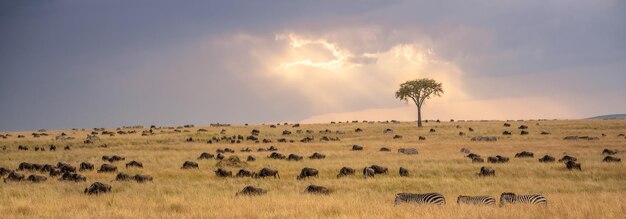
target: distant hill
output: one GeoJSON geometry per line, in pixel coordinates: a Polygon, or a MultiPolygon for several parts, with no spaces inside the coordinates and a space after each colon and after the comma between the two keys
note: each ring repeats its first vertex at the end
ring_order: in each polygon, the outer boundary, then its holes
{"type": "Polygon", "coordinates": [[[590,118],[588,119],[626,119],[626,114],[613,114],[609,115],[603,115],[590,118]]]}

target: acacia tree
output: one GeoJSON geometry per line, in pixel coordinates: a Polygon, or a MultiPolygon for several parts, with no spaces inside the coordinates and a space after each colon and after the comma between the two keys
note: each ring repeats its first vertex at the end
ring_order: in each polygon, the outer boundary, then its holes
{"type": "Polygon", "coordinates": [[[400,85],[400,89],[395,93],[396,98],[408,102],[409,99],[414,101],[417,107],[418,119],[418,127],[422,127],[421,116],[421,109],[426,99],[429,99],[433,96],[441,96],[444,92],[442,88],[442,84],[437,82],[432,79],[424,78],[426,79],[421,79],[408,81],[400,85]]]}

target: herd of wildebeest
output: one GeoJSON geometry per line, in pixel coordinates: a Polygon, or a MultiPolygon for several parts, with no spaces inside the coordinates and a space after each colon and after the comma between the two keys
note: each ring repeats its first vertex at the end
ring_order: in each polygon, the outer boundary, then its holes
{"type": "MultiPolygon", "coordinates": [[[[0,174],[4,179],[4,183],[26,181],[34,183],[41,183],[47,181],[49,177],[56,178],[61,181],[74,182],[86,182],[87,178],[79,173],[87,171],[96,171],[95,164],[84,161],[76,166],[67,163],[59,162],[55,165],[21,162],[16,169],[0,167],[0,174]]],[[[237,167],[244,162],[254,162],[257,158],[249,154],[244,161],[235,155],[235,150],[228,147],[217,149],[215,153],[203,152],[195,159],[199,160],[214,159],[219,161],[214,174],[218,177],[248,177],[258,179],[270,177],[280,179],[279,170],[265,167],[256,172],[241,167],[235,174],[228,168],[237,167]]],[[[97,169],[98,173],[117,173],[114,181],[134,181],[138,183],[153,182],[153,177],[149,175],[137,174],[133,176],[119,171],[115,163],[125,161],[125,157],[118,155],[101,156],[104,163],[97,169]]],[[[272,139],[259,139],[260,130],[252,129],[249,136],[238,135],[228,136],[223,128],[220,133],[220,137],[214,136],[205,141],[209,144],[218,143],[242,143],[246,141],[258,143],[273,143],[272,139]]],[[[396,205],[404,202],[426,204],[445,204],[445,197],[438,193],[425,193],[421,194],[407,193],[397,193],[395,199],[396,205]]],[[[518,195],[509,192],[501,193],[500,204],[513,203],[547,204],[547,199],[542,195],[537,194],[529,195],[518,195]]],[[[538,162],[544,163],[561,162],[568,170],[577,171],[583,171],[582,166],[576,157],[567,154],[558,159],[549,155],[544,155],[538,158],[538,162]]],[[[272,152],[265,158],[290,161],[303,161],[304,156],[296,154],[282,154],[276,146],[256,148],[256,152],[272,152]]],[[[457,203],[495,205],[496,199],[490,196],[462,196],[457,197],[457,203]]],[[[108,131],[102,128],[95,128],[83,143],[92,144],[100,139],[96,135],[133,134],[137,131],[124,131],[119,127],[117,132],[108,131]]],[[[375,177],[380,174],[389,174],[389,168],[379,165],[370,165],[362,168],[362,174],[364,178],[375,177]]],[[[85,194],[99,194],[111,192],[111,186],[101,182],[95,182],[83,190],[85,194]]],[[[474,153],[469,148],[460,148],[460,154],[470,159],[472,163],[484,163],[485,159],[481,155],[474,153]]],[[[615,156],[622,151],[605,148],[601,153],[605,156],[602,162],[621,162],[621,158],[615,156]]],[[[235,195],[262,195],[267,193],[266,189],[250,186],[246,186],[235,195]]],[[[319,177],[319,170],[305,166],[295,180],[304,180],[310,177],[319,177]]],[[[32,147],[37,151],[56,151],[57,145],[41,146],[20,145],[16,148],[20,151],[28,151],[32,147]]],[[[326,187],[312,184],[306,188],[304,192],[329,195],[332,190],[326,187]]],[[[496,175],[496,171],[493,167],[482,166],[476,175],[480,177],[492,177],[496,175]]],[[[345,166],[338,170],[337,178],[357,175],[357,169],[345,166]]],[[[486,162],[494,164],[509,163],[509,157],[497,155],[487,157],[486,162]]],[[[199,169],[199,164],[192,160],[182,161],[181,170],[199,169]]],[[[513,156],[517,159],[535,158],[535,153],[528,151],[521,151],[513,156]]],[[[496,136],[474,136],[470,141],[498,141],[496,136]]],[[[563,140],[598,140],[598,137],[580,136],[566,136],[563,140]]],[[[416,148],[400,148],[397,153],[417,156],[418,152],[416,148]]],[[[143,163],[133,160],[124,164],[124,168],[143,168],[143,163]]],[[[161,127],[152,126],[149,130],[141,131],[142,136],[154,135],[161,127]]],[[[401,166],[397,171],[400,177],[406,177],[410,175],[410,169],[401,166]]],[[[316,152],[306,157],[310,159],[325,159],[326,155],[316,152]]],[[[382,133],[393,135],[391,139],[402,139],[402,135],[394,135],[392,129],[385,129],[382,133]]],[[[322,136],[319,141],[340,141],[339,137],[322,136]]],[[[521,130],[520,135],[526,135],[530,134],[526,125],[522,125],[517,128],[521,130]]],[[[55,138],[58,140],[70,140],[75,139],[63,133],[55,138]]],[[[358,145],[353,145],[349,150],[356,151],[363,151],[365,147],[358,145]]],[[[316,138],[308,136],[299,141],[304,143],[313,142],[316,138]]],[[[303,130],[297,129],[297,133],[314,134],[314,130],[303,130]]],[[[238,150],[243,153],[254,152],[250,147],[245,147],[238,150]]],[[[33,137],[47,136],[44,130],[39,130],[33,137]]],[[[378,151],[383,153],[392,151],[386,147],[381,147],[378,151]]],[[[320,134],[331,134],[332,130],[327,129],[319,131],[320,134]]],[[[290,136],[292,132],[284,129],[282,136],[290,136]]],[[[278,142],[296,142],[282,137],[278,142]]],[[[184,141],[193,142],[199,140],[188,137],[184,141]]],[[[184,132],[179,128],[168,127],[176,132],[184,132]]],[[[512,135],[512,131],[504,131],[502,135],[512,135]]],[[[8,133],[0,136],[5,139],[12,136],[8,133]]],[[[356,128],[353,133],[363,132],[362,128],[356,128]]],[[[207,132],[207,129],[197,129],[198,133],[207,132]]],[[[541,135],[550,135],[551,133],[542,130],[541,135]]],[[[345,134],[345,131],[335,131],[337,135],[345,134]]],[[[425,136],[419,136],[418,140],[426,140],[425,136]]],[[[63,150],[72,150],[68,144],[63,150]]],[[[294,124],[291,128],[298,128],[300,124],[294,124]]],[[[510,123],[505,123],[504,127],[511,127],[510,123]]],[[[473,132],[474,128],[468,128],[468,132],[473,132]]],[[[459,136],[464,136],[465,132],[459,132],[459,136]]],[[[190,128],[194,125],[187,125],[183,128],[190,128]]],[[[26,138],[23,134],[16,138],[26,138]]],[[[215,126],[227,126],[222,123],[215,126]]],[[[2,149],[6,151],[7,147],[3,145],[2,149]]],[[[437,132],[433,127],[430,132],[437,132]]],[[[106,148],[106,143],[99,146],[106,148]]],[[[269,127],[276,128],[276,124],[269,127]]],[[[624,137],[624,133],[617,136],[624,137]]]]}

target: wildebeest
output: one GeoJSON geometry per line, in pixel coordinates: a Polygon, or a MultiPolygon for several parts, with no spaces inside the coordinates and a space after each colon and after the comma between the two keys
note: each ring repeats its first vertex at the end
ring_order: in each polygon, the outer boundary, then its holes
{"type": "Polygon", "coordinates": [[[495,176],[495,170],[491,168],[487,167],[483,167],[485,166],[481,167],[479,172],[478,175],[479,176],[495,176]]]}
{"type": "Polygon", "coordinates": [[[552,133],[545,131],[543,131],[539,134],[544,135],[549,135],[552,133]]]}
{"type": "Polygon", "coordinates": [[[390,150],[390,149],[385,147],[381,147],[379,151],[384,152],[389,152],[390,150]]]}
{"type": "Polygon", "coordinates": [[[354,175],[355,171],[353,168],[347,167],[342,167],[340,170],[338,176],[337,174],[337,178],[339,178],[350,175],[354,175]]]}
{"type": "Polygon", "coordinates": [[[528,131],[522,130],[520,134],[523,135],[527,135],[530,133],[528,131]]]}
{"type": "Polygon", "coordinates": [[[52,177],[58,176],[64,173],[58,168],[52,168],[51,170],[50,168],[49,175],[52,177]]]}
{"type": "Polygon", "coordinates": [[[90,195],[95,194],[106,193],[111,191],[111,186],[103,183],[98,182],[94,182],[90,187],[86,188],[85,187],[84,193],[90,195]]]}
{"type": "Polygon", "coordinates": [[[236,196],[241,195],[247,195],[251,196],[256,195],[262,195],[267,193],[267,190],[264,189],[251,186],[245,186],[240,192],[236,193],[236,196]]]}
{"type": "Polygon", "coordinates": [[[497,137],[493,136],[476,136],[471,138],[471,141],[483,141],[492,142],[497,141],[497,137]]]}
{"type": "Polygon", "coordinates": [[[409,170],[403,167],[400,167],[399,170],[399,175],[402,177],[408,177],[409,175],[409,170]]]}
{"type": "Polygon", "coordinates": [[[393,139],[401,139],[404,137],[401,135],[394,135],[393,139]]]}
{"type": "Polygon", "coordinates": [[[113,165],[109,164],[102,164],[100,168],[97,172],[99,173],[108,172],[115,172],[117,171],[117,167],[113,165]]]}
{"type": "Polygon", "coordinates": [[[359,145],[353,145],[351,150],[354,151],[358,151],[363,150],[363,147],[359,145]]]}
{"type": "Polygon", "coordinates": [[[70,146],[68,145],[67,144],[64,148],[64,150],[71,150],[70,146]]]}
{"type": "Polygon", "coordinates": [[[467,148],[461,148],[460,151],[462,153],[469,154],[472,152],[467,148]]]}
{"type": "Polygon", "coordinates": [[[460,137],[461,136],[465,136],[466,134],[465,133],[461,131],[461,132],[458,133],[460,137]]]}
{"type": "Polygon", "coordinates": [[[24,180],[25,176],[23,174],[15,172],[16,171],[11,171],[4,180],[5,184],[8,181],[15,181],[15,182],[24,180]]]}
{"type": "Polygon", "coordinates": [[[66,163],[58,162],[57,164],[57,168],[58,168],[63,172],[76,172],[76,167],[72,166],[71,165],[66,163]]]}
{"type": "Polygon", "coordinates": [[[214,155],[206,152],[204,152],[196,159],[209,159],[214,158],[214,155]]]}
{"type": "Polygon", "coordinates": [[[505,163],[509,161],[509,158],[507,157],[502,156],[498,155],[494,157],[488,157],[488,162],[491,163],[505,163]]]}
{"type": "Polygon", "coordinates": [[[550,162],[554,162],[555,160],[555,158],[551,156],[547,155],[545,155],[541,158],[537,160],[539,160],[539,162],[543,162],[547,163],[550,162]]]}
{"type": "Polygon", "coordinates": [[[469,153],[466,157],[470,158],[471,159],[478,157],[480,157],[480,155],[473,153],[469,153]]]}
{"type": "Polygon", "coordinates": [[[63,174],[59,180],[64,181],[82,182],[86,181],[86,177],[79,174],[66,172],[67,173],[63,173],[63,174]]]}
{"type": "Polygon", "coordinates": [[[510,127],[511,125],[512,124],[506,123],[504,123],[504,127],[510,127]]]}
{"type": "Polygon", "coordinates": [[[577,140],[580,138],[577,136],[568,136],[564,137],[564,140],[577,140]]]}
{"type": "Polygon", "coordinates": [[[128,181],[132,179],[132,178],[129,174],[123,173],[118,173],[116,176],[115,181],[128,181]]]}
{"type": "Polygon", "coordinates": [[[240,152],[253,152],[251,151],[253,150],[248,147],[241,149],[240,152]]]}
{"type": "Polygon", "coordinates": [[[375,174],[387,174],[388,172],[388,168],[386,167],[381,166],[377,165],[373,165],[369,167],[372,168],[375,172],[375,174]]]}
{"type": "Polygon", "coordinates": [[[133,175],[133,180],[134,180],[139,183],[148,182],[148,181],[152,182],[153,181],[153,177],[149,175],[145,175],[137,174],[134,176],[133,175]]]}
{"type": "Polygon", "coordinates": [[[94,169],[94,164],[86,162],[81,162],[83,163],[80,163],[79,171],[92,170],[94,169]]]}
{"type": "Polygon", "coordinates": [[[484,159],[480,157],[473,157],[472,159],[472,163],[483,163],[484,161],[484,159]]]}
{"type": "Polygon", "coordinates": [[[2,176],[2,177],[10,173],[11,171],[10,169],[2,167],[0,167],[0,176],[2,176]]]}
{"type": "Polygon", "coordinates": [[[604,149],[602,153],[604,155],[613,155],[618,153],[618,151],[616,150],[604,149]]]}
{"type": "Polygon", "coordinates": [[[253,157],[254,156],[249,155],[246,160],[250,162],[253,161],[255,161],[257,159],[253,157]]]}
{"type": "Polygon", "coordinates": [[[301,180],[310,177],[319,177],[319,174],[318,176],[319,171],[318,170],[313,168],[306,167],[302,169],[299,176],[297,176],[296,180],[301,180]]]}
{"type": "Polygon", "coordinates": [[[560,159],[557,161],[562,162],[573,161],[577,161],[577,158],[572,156],[566,155],[564,156],[560,159]]]}
{"type": "Polygon", "coordinates": [[[289,154],[288,158],[286,159],[289,161],[300,161],[304,158],[302,156],[294,154],[289,154]]]}
{"type": "Polygon", "coordinates": [[[356,133],[364,131],[360,128],[356,128],[355,131],[356,133]]]}
{"type": "Polygon", "coordinates": [[[473,132],[474,130],[474,129],[470,127],[469,126],[468,131],[473,132]]]}
{"type": "Polygon", "coordinates": [[[310,156],[309,155],[309,159],[324,159],[326,156],[323,154],[316,152],[314,153],[310,156]]]}
{"type": "Polygon", "coordinates": [[[571,160],[566,162],[566,168],[569,170],[573,170],[575,169],[582,170],[581,168],[581,164],[579,163],[574,162],[576,161],[571,161],[571,160]]]}
{"type": "Polygon", "coordinates": [[[286,159],[286,156],[280,153],[276,152],[272,152],[268,157],[268,158],[275,159],[286,159]]]}
{"type": "Polygon", "coordinates": [[[509,131],[503,131],[503,133],[501,134],[506,135],[511,135],[513,134],[509,131]]]}
{"type": "Polygon", "coordinates": [[[25,162],[21,162],[18,167],[19,172],[20,171],[31,170],[35,170],[33,164],[31,163],[25,162]]]}
{"type": "Polygon", "coordinates": [[[372,177],[374,177],[376,173],[374,169],[370,167],[365,167],[363,170],[363,174],[365,178],[372,177]]]}
{"type": "Polygon", "coordinates": [[[244,169],[240,169],[235,176],[238,177],[253,177],[254,175],[254,173],[248,170],[244,169]]]}
{"type": "Polygon", "coordinates": [[[18,146],[18,150],[28,150],[30,149],[26,146],[20,145],[18,146]]]}
{"type": "Polygon", "coordinates": [[[127,168],[132,167],[143,168],[143,164],[140,162],[133,160],[134,161],[130,161],[130,162],[125,164],[126,169],[127,168]]]}
{"type": "Polygon", "coordinates": [[[517,128],[519,129],[528,129],[528,126],[524,125],[522,125],[517,128]]]}
{"type": "Polygon", "coordinates": [[[47,177],[39,175],[30,175],[27,179],[27,180],[32,182],[35,183],[43,182],[47,180],[47,177]]]}
{"type": "Polygon", "coordinates": [[[49,151],[56,151],[56,146],[54,145],[50,145],[49,147],[49,151]]]}
{"type": "Polygon", "coordinates": [[[305,191],[308,193],[319,194],[324,194],[326,195],[330,193],[330,190],[327,188],[322,186],[314,185],[312,184],[307,187],[305,191]]]}
{"type": "Polygon", "coordinates": [[[182,166],[181,169],[198,169],[198,163],[191,161],[185,161],[182,166]]]}
{"type": "Polygon", "coordinates": [[[111,156],[108,160],[108,161],[112,163],[113,162],[124,160],[125,160],[125,157],[123,157],[116,155],[111,156]]]}
{"type": "Polygon", "coordinates": [[[515,158],[521,158],[532,157],[530,158],[534,157],[534,154],[531,152],[525,151],[521,151],[523,152],[516,153],[515,158]]]}
{"type": "Polygon", "coordinates": [[[611,156],[606,156],[603,160],[603,162],[621,162],[621,158],[619,158],[611,156]]]}
{"type": "Polygon", "coordinates": [[[398,148],[398,153],[410,155],[418,154],[418,153],[417,149],[413,148],[400,148],[399,150],[398,148]]]}
{"type": "Polygon", "coordinates": [[[216,176],[221,177],[232,177],[232,171],[220,168],[218,168],[215,172],[216,176]]]}
{"type": "Polygon", "coordinates": [[[226,156],[222,153],[218,153],[215,158],[217,160],[223,160],[225,157],[226,156]]]}
{"type": "Polygon", "coordinates": [[[426,140],[426,137],[422,136],[419,136],[418,140],[426,140]]]}
{"type": "Polygon", "coordinates": [[[267,168],[262,168],[256,176],[257,178],[261,178],[270,177],[270,176],[276,178],[280,178],[278,171],[278,170],[267,168]]]}
{"type": "Polygon", "coordinates": [[[389,134],[393,133],[393,130],[388,128],[389,129],[386,129],[382,132],[385,134],[389,134]]]}

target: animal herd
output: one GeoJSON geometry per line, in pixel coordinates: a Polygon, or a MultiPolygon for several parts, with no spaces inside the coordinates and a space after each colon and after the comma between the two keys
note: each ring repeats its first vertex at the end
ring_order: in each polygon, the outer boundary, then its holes
{"type": "MultiPolygon", "coordinates": [[[[78,182],[86,182],[87,178],[79,173],[96,170],[95,164],[87,162],[82,162],[76,167],[70,164],[59,162],[55,165],[21,162],[16,170],[0,167],[0,174],[4,179],[5,183],[11,182],[28,181],[34,183],[42,183],[47,181],[49,177],[58,177],[59,181],[78,182]],[[18,171],[24,172],[28,171],[33,174],[26,176],[18,171]]],[[[104,163],[97,168],[97,173],[107,173],[118,172],[113,181],[134,181],[138,183],[153,182],[153,176],[141,174],[130,175],[119,171],[114,163],[126,160],[124,156],[114,155],[101,156],[104,163]]],[[[242,167],[234,175],[231,169],[219,166],[214,172],[217,177],[232,177],[236,178],[247,177],[258,179],[267,178],[280,178],[279,170],[265,166],[256,172],[242,167]]],[[[393,204],[410,203],[442,205],[446,203],[445,197],[438,193],[397,193],[393,204]]],[[[527,195],[518,195],[508,192],[500,194],[499,205],[519,203],[546,205],[548,200],[542,195],[535,194],[527,195]]],[[[271,143],[273,139],[265,139],[259,140],[260,130],[253,129],[250,136],[236,135],[232,136],[213,137],[206,141],[210,144],[220,142],[240,143],[245,140],[257,142],[271,143]]],[[[256,152],[271,152],[267,157],[268,159],[283,160],[296,162],[304,160],[305,156],[292,153],[287,155],[280,153],[277,147],[271,146],[267,148],[258,148],[256,152]]],[[[494,197],[486,195],[480,196],[471,196],[459,195],[457,199],[457,204],[487,205],[496,205],[497,201],[494,197]]],[[[214,155],[205,151],[198,156],[197,160],[215,159],[220,160],[227,160],[226,154],[234,154],[235,150],[228,148],[219,148],[214,155]]],[[[362,168],[361,172],[364,178],[370,178],[382,174],[389,174],[389,168],[374,164],[362,168]]],[[[111,192],[112,186],[101,182],[95,182],[83,190],[85,194],[98,194],[111,192]]],[[[582,171],[582,167],[577,158],[569,155],[564,155],[558,162],[564,163],[566,169],[582,171]]],[[[312,177],[320,177],[320,171],[312,167],[303,167],[295,180],[305,180],[312,177]]],[[[269,192],[265,189],[247,185],[235,195],[263,195],[269,192]]],[[[332,190],[326,187],[312,184],[305,188],[306,193],[331,195],[332,190]]],[[[605,148],[602,152],[604,156],[603,162],[621,162],[621,158],[615,157],[620,151],[605,148]]],[[[498,165],[510,162],[510,158],[502,155],[486,156],[487,163],[498,165]]],[[[466,148],[462,148],[461,152],[474,163],[484,163],[485,159],[480,155],[472,152],[466,148]]],[[[357,169],[345,166],[339,169],[336,179],[356,175],[357,169]]],[[[483,177],[496,177],[496,170],[491,167],[482,166],[476,175],[483,177]]],[[[181,169],[186,170],[201,168],[197,161],[183,161],[181,169]]],[[[514,155],[514,159],[534,158],[535,154],[529,151],[522,151],[514,155]]],[[[491,142],[499,140],[494,136],[474,136],[470,141],[484,141],[491,142]]],[[[418,151],[414,148],[399,148],[398,154],[417,155],[418,151]]],[[[143,163],[135,160],[125,163],[125,168],[144,168],[143,163]]],[[[597,140],[597,137],[579,136],[566,136],[564,140],[597,140]]],[[[549,155],[544,155],[537,160],[542,163],[548,163],[557,162],[556,158],[549,155]]],[[[400,166],[397,172],[400,177],[410,177],[410,169],[400,166]]],[[[349,150],[359,153],[365,150],[364,146],[355,144],[351,146],[349,150]]],[[[311,159],[325,159],[326,155],[318,152],[305,157],[311,159]]],[[[319,141],[341,141],[338,137],[323,136],[319,141]]],[[[520,125],[520,135],[529,135],[528,126],[520,125]]],[[[93,131],[84,144],[98,140],[93,131]]],[[[315,140],[311,135],[304,138],[299,142],[311,142],[315,140]]],[[[254,162],[257,158],[251,155],[246,158],[246,162],[254,162]]],[[[19,145],[18,150],[29,151],[29,146],[19,145]]],[[[290,136],[293,132],[285,130],[280,133],[284,136],[290,136]]],[[[382,134],[394,134],[393,129],[385,129],[382,134]]],[[[244,147],[239,152],[252,152],[252,148],[244,147]]],[[[277,142],[296,142],[281,137],[277,142]]],[[[388,147],[380,147],[379,152],[390,152],[388,147]]],[[[45,151],[44,147],[35,146],[34,151],[45,151]]],[[[391,139],[403,139],[402,135],[395,134],[391,139]]],[[[58,148],[54,145],[50,145],[47,150],[54,151],[58,148]]],[[[334,134],[341,135],[347,133],[338,129],[334,134]]],[[[513,135],[511,131],[505,130],[502,135],[513,135]]],[[[194,142],[193,137],[185,138],[185,142],[194,142]]],[[[323,134],[328,134],[332,131],[327,129],[319,132],[323,134]]],[[[356,128],[353,133],[361,133],[364,129],[356,128]]],[[[550,132],[542,131],[541,135],[549,135],[550,132]]],[[[220,135],[226,135],[226,130],[222,129],[220,135]]],[[[436,129],[430,129],[428,133],[436,133],[436,129]]],[[[313,134],[313,130],[306,130],[306,134],[313,134]]],[[[426,140],[425,136],[419,136],[418,140],[426,140]]],[[[149,132],[142,132],[142,135],[153,132],[152,127],[149,132]]],[[[505,123],[503,127],[511,127],[510,123],[505,123]]],[[[199,129],[198,132],[209,132],[205,129],[199,129]]],[[[295,133],[305,133],[301,129],[295,133]]],[[[63,149],[71,150],[69,145],[63,149]]],[[[469,129],[470,133],[474,131],[473,127],[469,129]]],[[[464,131],[458,134],[464,136],[464,131]]],[[[116,133],[107,133],[112,136],[116,133]]],[[[271,126],[276,129],[276,124],[271,126]]]]}

